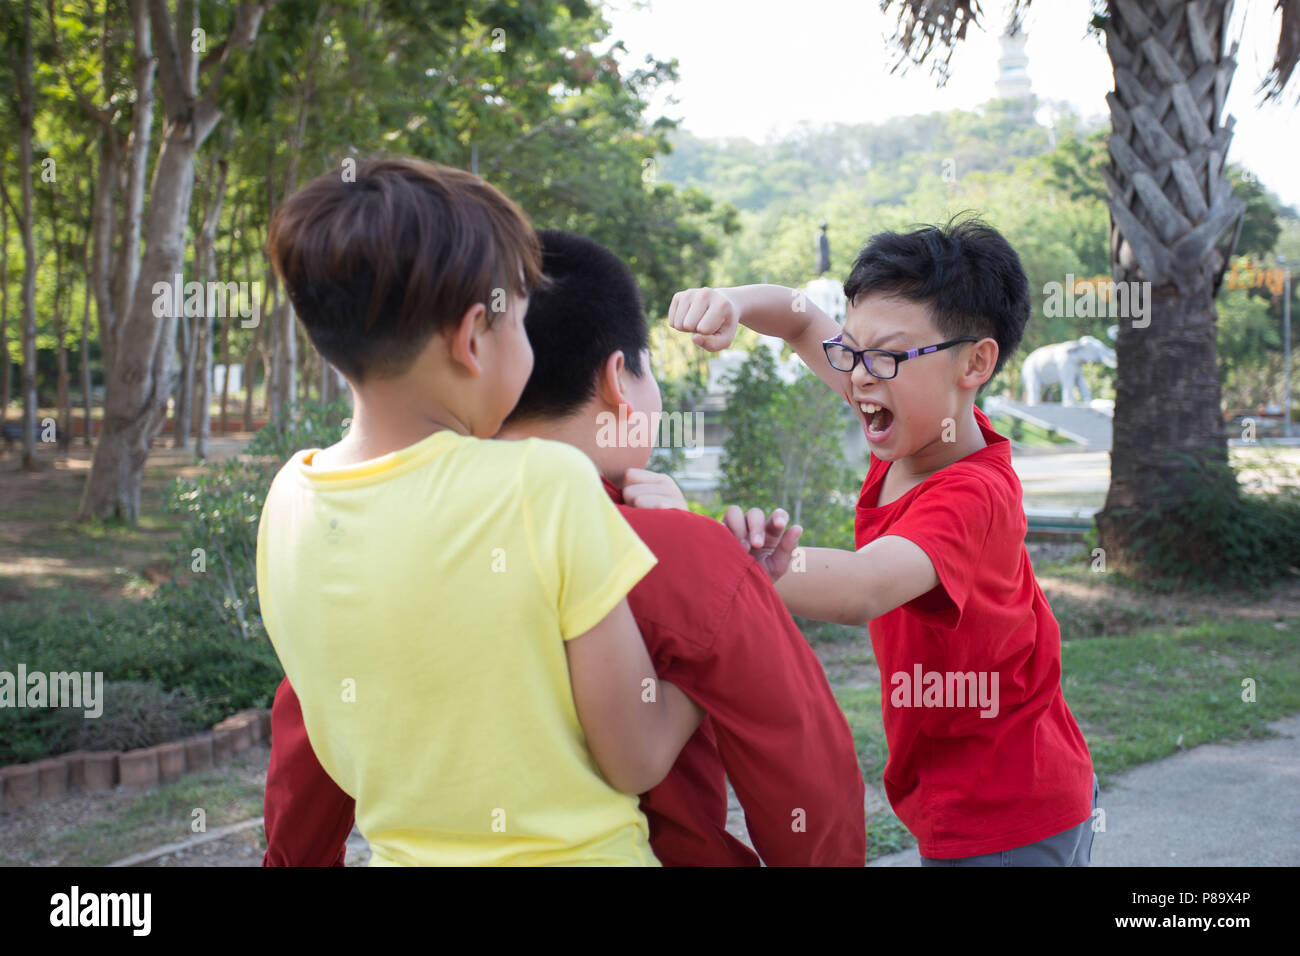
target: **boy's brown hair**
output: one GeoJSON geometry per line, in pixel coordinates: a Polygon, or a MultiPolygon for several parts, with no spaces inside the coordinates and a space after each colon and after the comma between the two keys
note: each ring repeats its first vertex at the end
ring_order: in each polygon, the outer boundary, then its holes
{"type": "Polygon", "coordinates": [[[489,323],[506,309],[506,291],[522,296],[543,285],[540,248],[534,230],[518,206],[492,186],[469,172],[412,158],[368,159],[357,163],[354,178],[337,171],[320,176],[291,196],[274,213],[268,230],[268,254],[307,333],[318,351],[353,383],[402,373],[435,332],[450,328],[476,302],[487,306],[489,323]]]}

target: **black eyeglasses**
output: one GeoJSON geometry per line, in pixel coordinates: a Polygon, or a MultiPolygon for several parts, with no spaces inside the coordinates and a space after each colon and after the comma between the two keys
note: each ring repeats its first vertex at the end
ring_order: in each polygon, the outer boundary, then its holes
{"type": "Polygon", "coordinates": [[[958,338],[935,345],[903,351],[895,351],[880,349],[855,349],[843,344],[842,334],[822,343],[827,358],[832,367],[840,371],[851,373],[860,360],[871,376],[878,379],[891,379],[897,375],[899,363],[909,359],[939,351],[964,343],[980,341],[973,337],[958,338]]]}

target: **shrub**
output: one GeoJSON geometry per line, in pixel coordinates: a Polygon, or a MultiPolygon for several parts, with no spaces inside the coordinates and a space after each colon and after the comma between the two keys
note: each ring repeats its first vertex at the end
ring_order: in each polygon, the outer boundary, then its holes
{"type": "Polygon", "coordinates": [[[67,725],[66,739],[71,750],[130,750],[173,741],[207,726],[206,713],[200,701],[186,687],[166,691],[156,682],[128,681],[108,681],[103,686],[103,713],[95,719],[86,719],[81,712],[65,710],[60,713],[67,725]]]}
{"type": "Polygon", "coordinates": [[[348,408],[342,401],[327,405],[304,403],[288,416],[261,429],[250,444],[248,458],[211,465],[197,477],[174,481],[169,493],[169,509],[185,518],[173,555],[175,575],[143,603],[116,605],[97,613],[23,615],[6,613],[0,620],[0,668],[12,671],[20,661],[31,671],[102,671],[105,682],[105,713],[94,720],[84,720],[82,710],[0,708],[0,764],[28,761],[86,746],[98,739],[105,746],[145,746],[165,741],[246,708],[269,706],[283,673],[262,624],[256,591],[256,529],[269,486],[279,468],[299,449],[333,444],[341,435],[348,408]]]}
{"type": "Polygon", "coordinates": [[[186,613],[200,625],[244,639],[265,639],[256,592],[256,540],[258,523],[269,487],[277,471],[300,449],[333,445],[343,434],[350,406],[342,399],[329,403],[303,402],[286,415],[259,430],[247,447],[248,458],[214,465],[195,478],[179,479],[172,485],[168,507],[186,519],[176,547],[176,577],[159,591],[158,599],[168,614],[186,613]]]}
{"type": "Polygon", "coordinates": [[[105,683],[105,712],[99,719],[82,721],[83,710],[0,708],[0,765],[29,761],[79,748],[75,722],[91,725],[108,718],[123,700],[140,700],[140,693],[120,699],[108,689],[118,682],[153,685],[160,694],[173,693],[172,703],[160,709],[162,716],[180,709],[186,728],[207,726],[239,709],[269,706],[283,673],[271,646],[264,636],[249,638],[210,625],[210,620],[191,605],[154,600],[116,605],[102,612],[55,615],[31,611],[7,614],[0,621],[0,668],[14,672],[19,661],[30,671],[102,671],[105,683]]]}
{"type": "MultiPolygon", "coordinates": [[[[1300,572],[1300,487],[1287,481],[1269,482],[1276,490],[1270,493],[1251,493],[1249,481],[1244,491],[1233,468],[1222,463],[1201,460],[1183,453],[1176,480],[1160,490],[1169,496],[1169,502],[1130,517],[1126,549],[1132,557],[1128,563],[1141,569],[1142,576],[1153,586],[1206,588],[1215,587],[1259,588],[1287,574],[1300,572]],[[1175,495],[1175,489],[1190,489],[1190,494],[1175,495]]],[[[1266,479],[1270,466],[1261,469],[1266,479]]]]}
{"type": "Polygon", "coordinates": [[[273,420],[257,432],[247,448],[247,455],[269,458],[283,465],[299,450],[316,447],[326,447],[335,443],[343,436],[350,421],[351,405],[347,398],[340,398],[328,403],[309,401],[301,402],[279,418],[273,420]]]}
{"type": "Polygon", "coordinates": [[[725,414],[728,428],[722,464],[722,496],[726,502],[770,511],[781,506],[805,529],[804,543],[810,546],[853,548],[852,528],[856,497],[848,491],[856,479],[843,457],[842,440],[853,419],[843,400],[824,386],[811,371],[803,368],[794,383],[786,384],[779,378],[771,350],[758,345],[735,375],[725,414]]]}

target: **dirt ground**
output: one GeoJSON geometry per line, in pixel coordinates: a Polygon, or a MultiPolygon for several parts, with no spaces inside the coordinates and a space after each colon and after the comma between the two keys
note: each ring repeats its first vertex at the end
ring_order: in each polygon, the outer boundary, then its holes
{"type": "MultiPolygon", "coordinates": [[[[90,465],[90,451],[76,441],[64,456],[52,446],[39,446],[36,471],[22,471],[16,450],[0,451],[0,610],[10,603],[38,601],[57,592],[58,601],[74,600],[90,605],[119,598],[134,599],[147,592],[165,571],[162,559],[175,532],[173,519],[164,513],[164,495],[173,478],[194,476],[202,466],[194,462],[193,452],[157,446],[148,463],[142,487],[142,519],[139,527],[87,527],[74,520],[90,465]]],[[[252,436],[233,434],[210,440],[210,459],[219,460],[236,455],[252,436]]]]}

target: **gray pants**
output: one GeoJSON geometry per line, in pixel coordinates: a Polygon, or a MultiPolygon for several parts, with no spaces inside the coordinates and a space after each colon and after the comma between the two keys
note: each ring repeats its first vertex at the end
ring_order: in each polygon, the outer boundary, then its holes
{"type": "MultiPolygon", "coordinates": [[[[1089,866],[1094,835],[1093,826],[1094,815],[1090,815],[1088,819],[1066,831],[1028,845],[990,854],[950,859],[933,859],[921,856],[921,866],[972,867],[1054,866],[1089,866]]],[[[1094,773],[1092,806],[1095,812],[1099,794],[1098,780],[1094,773]]]]}

